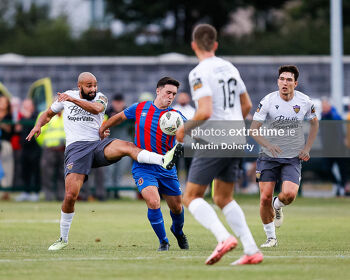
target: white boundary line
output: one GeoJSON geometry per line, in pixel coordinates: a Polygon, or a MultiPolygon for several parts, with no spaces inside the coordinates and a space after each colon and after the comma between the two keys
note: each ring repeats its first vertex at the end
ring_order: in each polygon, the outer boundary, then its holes
{"type": "MultiPolygon", "coordinates": [[[[61,257],[57,258],[44,258],[46,259],[41,258],[35,259],[36,258],[28,259],[29,258],[23,259],[0,259],[0,263],[4,263],[27,262],[49,262],[54,261],[52,262],[65,261],[112,261],[135,260],[155,260],[160,258],[163,259],[205,259],[205,256],[171,256],[167,257],[161,256],[155,257],[133,257],[135,258],[127,257],[80,257],[76,258],[72,257],[64,258],[61,257]]],[[[294,256],[264,256],[265,259],[350,259],[349,255],[344,256],[340,255],[330,256],[300,256],[296,255],[294,256]]],[[[240,257],[238,256],[229,256],[232,257],[240,257]]]]}
{"type": "Polygon", "coordinates": [[[14,220],[9,219],[7,220],[0,220],[0,223],[59,223],[59,219],[48,219],[40,220],[30,219],[22,220],[18,220],[12,219],[14,220]]]}

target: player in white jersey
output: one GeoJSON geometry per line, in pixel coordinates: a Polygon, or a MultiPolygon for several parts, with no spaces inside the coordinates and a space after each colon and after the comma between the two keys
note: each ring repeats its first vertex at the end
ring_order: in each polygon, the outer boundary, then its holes
{"type": "MultiPolygon", "coordinates": [[[[237,240],[227,230],[219,219],[215,211],[203,198],[207,186],[215,179],[214,201],[221,209],[234,233],[239,237],[243,245],[245,255],[231,265],[252,264],[259,263],[263,260],[263,256],[257,247],[247,224],[242,210],[233,198],[234,183],[236,179],[239,159],[225,158],[193,158],[184,195],[184,203],[197,221],[212,232],[218,241],[218,245],[205,263],[211,265],[220,260],[223,255],[237,246],[237,240]]],[[[230,63],[215,56],[215,52],[218,46],[216,39],[216,31],[213,26],[206,24],[200,24],[193,30],[191,46],[200,62],[191,72],[189,76],[193,100],[196,104],[196,112],[191,121],[222,120],[243,120],[249,112],[252,105],[244,84],[237,69],[230,63]]],[[[177,132],[177,140],[182,143],[186,128],[181,127],[177,132]]]]}
{"type": "Polygon", "coordinates": [[[60,230],[61,234],[59,239],[49,247],[49,250],[58,250],[62,249],[68,245],[68,234],[74,214],[74,206],[84,181],[86,181],[92,168],[109,165],[116,162],[125,156],[129,156],[135,160],[141,163],[162,165],[163,167],[168,169],[172,167],[176,158],[174,155],[174,149],[170,151],[164,156],[138,148],[132,143],[116,139],[105,138],[101,140],[99,133],[99,129],[102,124],[107,103],[107,98],[101,93],[97,91],[97,81],[94,75],[88,72],[82,72],[78,78],[78,86],[79,90],[62,93],[58,93],[58,99],[41,115],[36,124],[26,139],[30,141],[34,135],[39,136],[41,131],[41,127],[50,121],[53,116],[64,109],[63,115],[66,138],[65,163],[65,195],[61,210],[60,230]]]}
{"type": "Polygon", "coordinates": [[[277,240],[275,231],[275,227],[281,227],[283,220],[283,216],[282,207],[288,205],[293,202],[297,194],[301,177],[301,162],[309,160],[309,153],[318,131],[318,121],[315,112],[315,108],[311,100],[307,95],[295,90],[298,83],[299,72],[296,66],[292,65],[286,65],[279,68],[278,86],[279,90],[271,93],[264,97],[258,106],[253,118],[251,129],[259,129],[264,122],[269,130],[280,130],[284,132],[277,135],[267,136],[258,135],[253,137],[261,146],[261,152],[257,161],[256,176],[259,183],[260,193],[260,215],[267,238],[266,242],[260,247],[273,247],[277,246],[277,240]],[[302,128],[304,120],[310,121],[310,128],[308,138],[305,145],[304,133],[302,128]],[[276,181],[282,181],[282,190],[277,197],[273,197],[276,181]]]}

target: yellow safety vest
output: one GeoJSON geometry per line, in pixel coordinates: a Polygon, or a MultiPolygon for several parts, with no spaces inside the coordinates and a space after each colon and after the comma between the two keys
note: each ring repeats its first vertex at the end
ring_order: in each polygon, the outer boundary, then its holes
{"type": "MultiPolygon", "coordinates": [[[[39,145],[43,147],[48,147],[46,148],[62,146],[65,144],[65,136],[63,120],[63,115],[60,116],[56,115],[50,120],[51,121],[41,128],[41,133],[37,139],[36,139],[39,145]]],[[[39,118],[41,114],[39,114],[38,118],[39,118]]]]}

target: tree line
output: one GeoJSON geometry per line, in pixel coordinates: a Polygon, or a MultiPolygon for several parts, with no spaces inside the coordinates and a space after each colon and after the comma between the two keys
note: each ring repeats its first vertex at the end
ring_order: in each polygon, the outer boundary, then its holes
{"type": "MultiPolygon", "coordinates": [[[[192,28],[196,23],[207,22],[213,24],[219,32],[219,55],[328,55],[330,51],[330,0],[219,0],[214,1],[202,0],[180,0],[176,1],[168,0],[157,1],[147,0],[106,0],[106,14],[118,19],[123,25],[124,29],[117,37],[109,28],[97,28],[92,25],[78,37],[72,36],[72,31],[65,15],[55,18],[49,18],[48,6],[40,6],[32,4],[29,10],[24,10],[22,6],[17,4],[12,12],[9,12],[10,0],[1,0],[0,5],[0,53],[6,53],[10,52],[30,56],[84,56],[157,55],[169,52],[176,52],[186,54],[192,54],[190,46],[192,28]],[[237,34],[229,32],[229,28],[237,19],[238,10],[250,11],[250,21],[252,28],[249,33],[237,34]]],[[[350,11],[350,0],[343,0],[344,48],[344,54],[350,54],[350,17],[345,17],[350,11]]]]}

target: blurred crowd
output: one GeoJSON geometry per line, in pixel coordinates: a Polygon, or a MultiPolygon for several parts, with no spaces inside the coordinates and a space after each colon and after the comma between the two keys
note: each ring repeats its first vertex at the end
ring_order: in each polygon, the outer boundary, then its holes
{"type": "MultiPolygon", "coordinates": [[[[9,98],[4,95],[0,95],[0,173],[1,200],[10,200],[8,188],[20,193],[12,199],[19,201],[38,201],[40,192],[43,194],[45,201],[61,201],[64,197],[64,176],[63,172],[65,141],[65,136],[62,115],[58,114],[43,128],[40,136],[28,142],[25,138],[33,127],[39,115],[31,99],[20,100],[16,97],[9,98]]],[[[120,162],[107,167],[94,169],[87,186],[81,189],[79,200],[98,200],[103,201],[109,198],[119,198],[118,186],[125,186],[125,176],[130,175],[132,162],[130,158],[124,157],[120,162]]],[[[326,176],[322,179],[333,183],[336,196],[343,196],[350,193],[349,176],[349,158],[325,158],[323,159],[314,159],[314,164],[308,163],[304,171],[327,172],[326,176]]],[[[236,191],[243,193],[258,193],[258,186],[255,180],[255,159],[244,159],[241,165],[242,173],[241,180],[236,191]]],[[[187,119],[193,118],[195,110],[191,103],[191,98],[187,93],[182,92],[177,95],[176,103],[173,107],[182,112],[187,119]]],[[[327,98],[322,98],[319,102],[319,119],[324,120],[339,120],[343,119],[327,98]]],[[[133,141],[133,124],[127,122],[119,126],[112,128],[109,136],[128,141],[133,141]]],[[[106,111],[106,119],[122,111],[127,107],[122,93],[116,93],[110,102],[110,106],[106,111]]],[[[191,163],[191,158],[183,158],[178,164],[179,177],[185,180],[191,163]]],[[[140,95],[138,102],[155,99],[152,94],[145,92],[140,95]]],[[[344,148],[350,148],[350,136],[344,135],[344,148]]],[[[350,132],[349,126],[343,133],[350,132]]],[[[350,112],[346,118],[350,122],[350,112]]]]}

